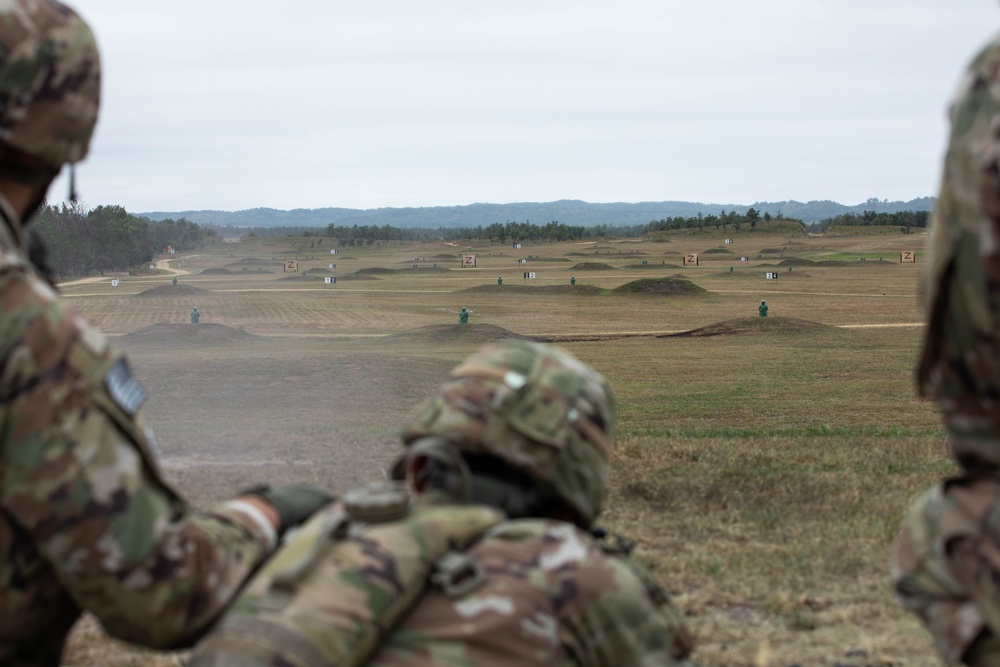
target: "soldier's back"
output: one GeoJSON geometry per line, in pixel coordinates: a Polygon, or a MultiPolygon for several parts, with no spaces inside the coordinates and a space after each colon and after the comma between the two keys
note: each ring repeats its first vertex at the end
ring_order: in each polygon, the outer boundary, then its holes
{"type": "Polygon", "coordinates": [[[442,586],[431,586],[368,664],[379,667],[444,667],[478,665],[512,665],[558,667],[573,665],[685,664],[693,644],[679,613],[661,587],[623,553],[616,553],[572,524],[552,520],[524,519],[501,523],[466,553],[470,563],[465,574],[478,568],[483,578],[473,589],[463,594],[448,593],[442,586]]]}

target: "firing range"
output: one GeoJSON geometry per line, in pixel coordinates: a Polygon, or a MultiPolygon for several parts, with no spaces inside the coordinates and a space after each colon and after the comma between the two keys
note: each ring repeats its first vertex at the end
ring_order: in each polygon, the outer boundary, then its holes
{"type": "Polygon", "coordinates": [[[820,236],[759,230],[730,234],[692,231],[649,238],[543,243],[394,243],[341,247],[328,238],[249,238],[156,258],[152,270],[72,281],[61,288],[69,303],[126,350],[150,397],[145,408],[168,475],[197,503],[206,504],[259,481],[321,483],[340,491],[379,478],[398,451],[397,432],[412,407],[435,388],[459,360],[484,342],[512,335],[559,343],[607,375],[618,395],[618,448],[612,463],[612,493],[603,522],[639,541],[641,558],[668,585],[699,635],[698,663],[723,665],[757,653],[761,636],[790,663],[857,650],[919,664],[930,651],[925,635],[895,609],[883,586],[886,551],[908,499],[945,471],[933,406],[914,400],[910,373],[920,336],[917,285],[926,237],[918,234],[820,236]],[[860,645],[855,628],[863,622],[870,634],[860,645]],[[468,323],[458,324],[461,307],[468,306],[468,323]],[[189,320],[195,304],[201,313],[198,325],[189,320]],[[762,299],[768,304],[767,318],[757,314],[762,299]]]}

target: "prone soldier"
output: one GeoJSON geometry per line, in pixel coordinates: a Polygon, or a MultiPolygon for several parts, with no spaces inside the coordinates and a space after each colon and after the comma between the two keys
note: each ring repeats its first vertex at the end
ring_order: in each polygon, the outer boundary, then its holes
{"type": "Polygon", "coordinates": [[[376,667],[547,666],[687,665],[694,641],[666,591],[629,557],[630,544],[593,527],[605,497],[615,415],[611,391],[604,377],[558,348],[524,341],[507,341],[483,347],[453,370],[449,381],[417,410],[403,434],[406,451],[390,472],[397,482],[347,493],[343,502],[314,516],[256,576],[213,632],[194,650],[189,667],[247,667],[371,665],[376,667]]]}
{"type": "Polygon", "coordinates": [[[163,479],[152,454],[152,434],[141,417],[145,391],[132,375],[127,360],[99,333],[63,304],[26,249],[26,223],[43,202],[49,186],[64,164],[72,165],[85,157],[98,112],[100,75],[98,50],[91,31],[73,10],[54,0],[6,0],[0,7],[0,378],[0,665],[58,666],[67,634],[84,609],[93,613],[111,635],[149,647],[174,648],[192,644],[220,614],[247,578],[274,549],[282,531],[303,521],[333,498],[325,492],[301,487],[261,488],[203,513],[194,513],[163,479]]]}

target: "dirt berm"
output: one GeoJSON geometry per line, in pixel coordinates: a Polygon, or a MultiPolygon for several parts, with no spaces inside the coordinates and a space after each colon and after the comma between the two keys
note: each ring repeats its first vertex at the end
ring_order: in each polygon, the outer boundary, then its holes
{"type": "Polygon", "coordinates": [[[668,277],[635,280],[612,290],[618,294],[631,294],[665,296],[697,296],[709,294],[707,290],[696,285],[689,280],[682,278],[668,277]]]}
{"type": "Polygon", "coordinates": [[[193,295],[204,294],[208,294],[212,290],[207,290],[190,285],[180,284],[175,285],[171,284],[162,285],[145,290],[134,295],[136,297],[169,297],[193,295]]]}
{"type": "Polygon", "coordinates": [[[116,339],[117,343],[125,347],[132,345],[167,347],[195,347],[224,346],[266,340],[260,337],[224,325],[211,323],[158,323],[122,336],[116,339]]]}
{"type": "Polygon", "coordinates": [[[773,317],[749,317],[727,320],[684,332],[658,335],[658,338],[702,337],[737,335],[775,335],[809,333],[834,329],[832,326],[810,321],[793,318],[773,317]]]}

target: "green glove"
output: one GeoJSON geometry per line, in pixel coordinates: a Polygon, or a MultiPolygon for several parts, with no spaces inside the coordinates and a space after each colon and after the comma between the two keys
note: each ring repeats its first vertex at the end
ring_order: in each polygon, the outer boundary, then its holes
{"type": "Polygon", "coordinates": [[[261,485],[245,491],[243,495],[253,495],[261,498],[273,506],[278,512],[281,523],[279,533],[282,534],[289,529],[306,521],[317,511],[328,504],[336,500],[336,496],[324,490],[311,487],[295,485],[288,485],[272,488],[267,485],[261,485]]]}

